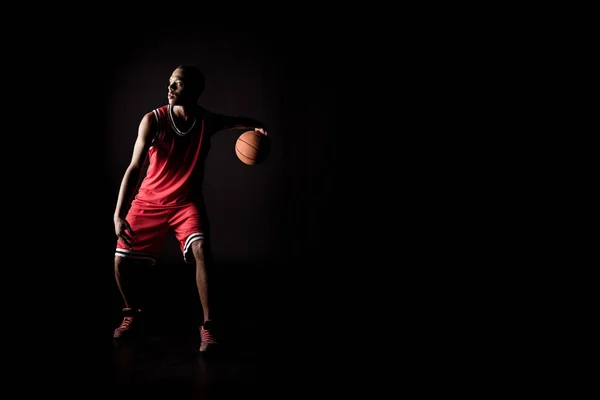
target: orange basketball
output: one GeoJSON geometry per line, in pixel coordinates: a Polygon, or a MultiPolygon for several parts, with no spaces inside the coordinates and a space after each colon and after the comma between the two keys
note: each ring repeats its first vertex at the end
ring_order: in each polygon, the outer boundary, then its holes
{"type": "Polygon", "coordinates": [[[247,165],[254,165],[264,161],[268,153],[268,137],[254,130],[250,130],[242,133],[238,138],[235,145],[235,152],[240,161],[247,165]]]}

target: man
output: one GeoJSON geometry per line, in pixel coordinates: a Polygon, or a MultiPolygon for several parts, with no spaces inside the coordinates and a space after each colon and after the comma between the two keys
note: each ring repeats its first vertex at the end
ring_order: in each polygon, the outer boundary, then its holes
{"type": "Polygon", "coordinates": [[[168,84],[168,104],[146,113],[140,122],[131,160],[124,174],[118,195],[114,216],[115,232],[118,238],[115,255],[115,279],[124,302],[122,323],[114,332],[114,338],[120,338],[133,332],[139,324],[139,318],[142,308],[131,287],[131,277],[127,275],[135,264],[154,264],[167,232],[172,228],[179,243],[185,262],[196,264],[196,283],[202,307],[203,321],[200,327],[201,346],[200,351],[204,352],[217,343],[214,333],[214,324],[211,319],[205,241],[207,237],[207,222],[203,215],[202,181],[204,172],[204,161],[209,149],[209,138],[219,131],[237,128],[255,129],[263,135],[267,134],[262,124],[250,118],[219,115],[199,106],[197,102],[204,89],[204,75],[196,66],[180,65],[173,71],[168,84]],[[145,174],[142,169],[147,166],[145,174]]]}

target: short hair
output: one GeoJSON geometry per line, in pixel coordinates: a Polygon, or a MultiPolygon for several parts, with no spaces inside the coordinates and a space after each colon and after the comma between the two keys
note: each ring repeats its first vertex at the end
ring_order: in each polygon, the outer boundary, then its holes
{"type": "Polygon", "coordinates": [[[205,88],[205,77],[203,73],[197,66],[188,64],[180,64],[176,69],[182,70],[184,75],[184,84],[191,88],[194,93],[199,97],[203,92],[205,88]]]}

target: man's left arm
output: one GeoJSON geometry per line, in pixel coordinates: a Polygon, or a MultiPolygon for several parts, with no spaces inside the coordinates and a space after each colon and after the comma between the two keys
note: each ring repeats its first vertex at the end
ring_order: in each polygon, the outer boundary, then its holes
{"type": "Polygon", "coordinates": [[[263,135],[267,135],[266,128],[264,124],[257,120],[249,117],[237,116],[227,116],[219,115],[218,117],[222,130],[239,129],[253,129],[263,134],[263,135]]]}

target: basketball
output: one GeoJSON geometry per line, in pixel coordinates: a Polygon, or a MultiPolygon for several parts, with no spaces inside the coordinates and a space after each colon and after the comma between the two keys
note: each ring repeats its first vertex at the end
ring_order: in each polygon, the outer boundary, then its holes
{"type": "Polygon", "coordinates": [[[235,151],[238,159],[247,165],[254,165],[264,161],[268,153],[268,137],[254,130],[250,130],[242,133],[238,138],[235,145],[235,151]]]}

